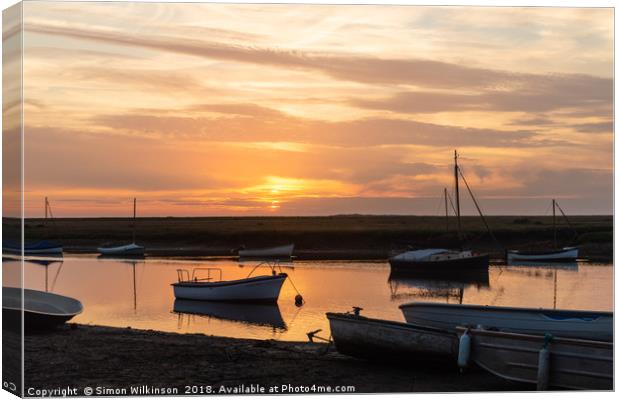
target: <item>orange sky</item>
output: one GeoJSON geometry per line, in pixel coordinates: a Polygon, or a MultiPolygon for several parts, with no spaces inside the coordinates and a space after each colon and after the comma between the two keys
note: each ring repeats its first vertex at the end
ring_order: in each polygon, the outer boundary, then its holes
{"type": "Polygon", "coordinates": [[[612,213],[612,163],[613,9],[269,5],[28,2],[24,4],[24,88],[26,216],[42,216],[44,196],[50,197],[55,217],[129,215],[131,197],[139,197],[139,215],[270,215],[362,213],[400,213],[437,214],[443,187],[452,184],[450,167],[453,148],[459,148],[463,170],[488,214],[543,214],[554,196],[569,213],[612,213]]]}

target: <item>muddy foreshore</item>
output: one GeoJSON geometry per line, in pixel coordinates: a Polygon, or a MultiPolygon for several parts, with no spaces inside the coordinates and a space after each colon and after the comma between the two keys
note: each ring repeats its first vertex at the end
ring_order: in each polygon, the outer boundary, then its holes
{"type": "MultiPolygon", "coordinates": [[[[132,387],[176,389],[178,394],[207,392],[220,393],[250,393],[246,390],[263,388],[268,393],[311,393],[320,387],[351,387],[357,393],[398,392],[442,392],[531,390],[532,386],[507,382],[481,370],[470,370],[461,374],[454,368],[449,369],[433,367],[413,359],[405,364],[391,364],[371,362],[340,355],[331,344],[329,349],[326,344],[225,338],[200,334],[181,334],[142,330],[71,324],[50,333],[30,334],[25,335],[25,395],[32,396],[43,389],[73,388],[82,396],[86,387],[94,389],[101,388],[99,394],[122,395],[125,388],[130,395],[132,387]]],[[[5,351],[18,346],[19,334],[5,330],[5,351]]]]}

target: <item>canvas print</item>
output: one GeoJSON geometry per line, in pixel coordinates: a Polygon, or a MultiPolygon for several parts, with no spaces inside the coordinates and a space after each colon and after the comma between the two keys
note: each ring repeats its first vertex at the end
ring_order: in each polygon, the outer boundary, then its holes
{"type": "Polygon", "coordinates": [[[4,391],[26,397],[161,395],[318,394],[566,390],[613,391],[613,143],[614,9],[602,7],[495,7],[459,6],[25,1],[3,10],[2,378],[4,391]]]}

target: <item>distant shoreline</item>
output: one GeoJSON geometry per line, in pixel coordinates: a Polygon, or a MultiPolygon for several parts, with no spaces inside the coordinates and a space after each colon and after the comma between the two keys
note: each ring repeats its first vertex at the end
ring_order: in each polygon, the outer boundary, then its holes
{"type": "MultiPolygon", "coordinates": [[[[442,247],[447,248],[463,247],[477,251],[490,253],[492,258],[503,258],[505,249],[534,249],[547,248],[553,245],[553,225],[551,216],[488,216],[487,220],[496,240],[489,236],[480,217],[468,216],[462,218],[462,240],[457,239],[455,219],[435,216],[381,216],[348,215],[324,217],[217,217],[183,218],[139,218],[136,222],[136,242],[146,247],[147,256],[233,256],[240,247],[256,248],[295,243],[294,255],[299,259],[331,259],[372,260],[385,259],[394,254],[412,248],[442,247]]],[[[25,241],[49,240],[62,244],[68,253],[96,252],[96,248],[107,243],[128,243],[132,238],[132,220],[127,218],[60,218],[48,220],[28,218],[25,222],[25,241]]],[[[558,245],[580,245],[580,256],[596,260],[608,260],[613,258],[613,216],[572,216],[568,225],[561,219],[556,219],[558,245]]],[[[19,220],[4,218],[3,223],[4,237],[8,239],[21,234],[19,220]]]]}

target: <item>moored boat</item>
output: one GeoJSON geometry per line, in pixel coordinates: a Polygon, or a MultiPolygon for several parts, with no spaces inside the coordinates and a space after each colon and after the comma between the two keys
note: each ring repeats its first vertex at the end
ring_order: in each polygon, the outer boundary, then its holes
{"type": "Polygon", "coordinates": [[[294,244],[265,248],[257,249],[241,249],[237,252],[240,258],[250,258],[269,259],[273,258],[282,259],[286,259],[291,258],[294,248],[294,244]]]}
{"type": "Polygon", "coordinates": [[[455,332],[429,327],[387,320],[373,319],[354,314],[344,313],[327,313],[326,315],[330,323],[331,334],[338,352],[355,357],[367,359],[377,359],[407,362],[417,361],[422,359],[436,362],[447,361],[453,364],[456,357],[458,343],[455,332]]]}
{"type": "Polygon", "coordinates": [[[174,292],[175,298],[180,299],[215,301],[270,303],[276,303],[279,296],[281,288],[288,274],[282,273],[269,275],[250,277],[234,280],[221,280],[221,269],[213,268],[195,268],[190,279],[188,270],[182,269],[177,269],[178,281],[172,284],[174,292]],[[206,278],[198,278],[195,272],[199,270],[210,272],[206,278]],[[211,271],[219,271],[219,281],[212,281],[211,271]]]}
{"type": "Polygon", "coordinates": [[[117,257],[130,256],[132,257],[137,256],[144,256],[145,251],[145,247],[132,243],[130,244],[117,246],[104,246],[97,248],[98,252],[103,256],[117,257]]]}
{"type": "MultiPolygon", "coordinates": [[[[579,248],[574,246],[558,248],[558,239],[556,217],[556,208],[560,211],[565,220],[570,227],[572,227],[566,215],[555,199],[552,199],[552,203],[553,215],[552,219],[553,229],[553,247],[549,248],[530,250],[506,250],[506,259],[507,263],[512,263],[520,261],[533,261],[556,262],[563,262],[574,261],[578,258],[579,248]]],[[[573,228],[574,233],[574,237],[577,237],[577,233],[573,228]]]]}
{"type": "Polygon", "coordinates": [[[73,298],[51,293],[29,289],[24,289],[13,287],[2,287],[3,324],[8,327],[15,326],[21,326],[22,310],[23,312],[25,330],[37,330],[50,329],[59,326],[82,312],[83,308],[81,302],[73,298]],[[23,292],[23,303],[22,300],[22,290],[23,292]]]}
{"type": "Polygon", "coordinates": [[[519,261],[531,261],[562,262],[573,261],[577,259],[579,249],[576,247],[563,247],[565,248],[554,250],[508,250],[506,254],[507,262],[512,263],[519,261]]]}
{"type": "Polygon", "coordinates": [[[477,254],[470,251],[461,251],[441,249],[424,249],[422,250],[408,251],[390,258],[389,262],[392,270],[396,272],[405,273],[409,271],[416,272],[421,269],[433,271],[441,270],[446,271],[452,269],[456,270],[473,269],[486,269],[489,265],[489,254],[477,254]]]}
{"type": "Polygon", "coordinates": [[[136,197],[133,200],[133,208],[132,231],[132,242],[128,244],[119,245],[102,246],[96,249],[102,256],[115,257],[140,257],[144,256],[145,252],[145,247],[140,245],[136,244],[136,197]]]}
{"type": "Polygon", "coordinates": [[[529,334],[543,334],[548,333],[560,337],[588,339],[592,340],[611,341],[613,337],[613,312],[565,310],[487,306],[413,302],[408,304],[399,305],[407,322],[426,325],[438,328],[452,330],[458,326],[481,326],[502,331],[529,334]]]}
{"type": "Polygon", "coordinates": [[[513,381],[537,384],[540,390],[548,387],[590,390],[613,390],[613,343],[598,341],[562,338],[552,336],[521,334],[475,329],[470,330],[460,327],[456,330],[461,337],[464,333],[470,336],[469,361],[497,376],[513,381]]]}
{"type": "MultiPolygon", "coordinates": [[[[23,247],[23,252],[24,256],[51,255],[63,255],[63,249],[62,245],[47,240],[43,240],[32,243],[26,243],[23,247]]],[[[20,243],[7,240],[3,240],[2,248],[4,253],[21,255],[22,251],[22,247],[20,243]]]]}

